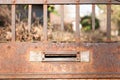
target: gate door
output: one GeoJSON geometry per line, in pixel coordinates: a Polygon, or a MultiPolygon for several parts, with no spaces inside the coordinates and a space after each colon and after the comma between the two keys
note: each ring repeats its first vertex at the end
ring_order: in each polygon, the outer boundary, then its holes
{"type": "Polygon", "coordinates": [[[0,4],[3,5],[11,5],[11,26],[12,37],[11,41],[5,42],[1,42],[0,45],[0,78],[51,78],[59,78],[57,79],[66,78],[72,79],[87,78],[120,78],[120,46],[119,42],[111,42],[111,4],[120,4],[119,0],[0,0],[0,4]],[[103,4],[107,6],[106,8],[107,14],[107,33],[105,42],[82,42],[81,40],[81,36],[79,26],[80,20],[79,16],[80,12],[80,5],[82,5],[83,4],[92,4],[92,29],[94,33],[95,27],[95,5],[99,4],[103,5],[103,4]],[[76,16],[75,20],[76,30],[74,33],[75,34],[73,39],[75,40],[71,41],[49,41],[48,36],[48,21],[49,19],[47,18],[48,14],[48,6],[51,5],[60,5],[61,7],[61,19],[60,17],[61,23],[61,35],[64,29],[64,5],[75,5],[76,13],[75,11],[76,16]],[[34,41],[36,42],[29,41],[25,42],[17,41],[16,38],[17,33],[16,24],[17,24],[16,19],[17,5],[24,5],[25,3],[25,6],[28,6],[28,24],[27,28],[28,32],[29,35],[32,29],[31,25],[32,23],[32,6],[35,5],[39,5],[39,4],[43,6],[43,29],[41,41],[34,41]]]}

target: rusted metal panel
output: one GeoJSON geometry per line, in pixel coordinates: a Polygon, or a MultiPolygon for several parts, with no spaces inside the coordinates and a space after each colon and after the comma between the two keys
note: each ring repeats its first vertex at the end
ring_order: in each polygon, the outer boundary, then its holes
{"type": "Polygon", "coordinates": [[[0,78],[51,78],[49,79],[56,78],[97,78],[120,78],[120,44],[118,43],[78,43],[80,44],[74,43],[45,43],[47,44],[43,43],[1,43],[0,46],[0,78]],[[89,54],[90,61],[88,62],[47,62],[41,62],[37,61],[33,62],[29,61],[30,55],[30,51],[52,51],[75,51],[79,52],[84,51],[89,51],[90,55],[89,54]]]}
{"type": "MultiPolygon", "coordinates": [[[[44,0],[0,0],[0,4],[44,4],[44,0]]],[[[111,0],[111,2],[108,1],[110,0],[78,0],[80,4],[93,4],[91,3],[100,4],[106,4],[110,3],[115,4],[120,4],[120,2],[117,0],[111,0]]],[[[75,4],[76,2],[76,0],[47,0],[47,4],[75,4]]]]}
{"type": "MultiPolygon", "coordinates": [[[[120,43],[79,43],[80,38],[79,21],[80,23],[79,12],[79,5],[82,4],[107,4],[107,39],[110,40],[111,24],[110,25],[111,19],[111,4],[120,4],[119,2],[111,0],[0,0],[0,4],[12,4],[12,42],[10,43],[0,43],[0,78],[51,78],[101,78],[120,78],[120,43]],[[47,12],[48,4],[75,4],[76,6],[76,38],[75,36],[76,40],[77,43],[47,43],[47,12]],[[43,37],[43,41],[45,41],[45,43],[40,42],[36,43],[24,42],[26,43],[19,43],[15,42],[15,4],[29,4],[29,22],[28,20],[29,26],[29,30],[30,32],[31,20],[31,12],[32,8],[31,4],[43,4],[44,8],[44,20],[43,37]],[[56,56],[61,57],[59,58],[55,58],[56,56]],[[68,58],[63,58],[63,57],[67,57],[68,58]]],[[[93,11],[92,26],[94,30],[95,24],[95,6],[93,5],[92,9],[93,11]]],[[[60,11],[62,12],[61,22],[61,26],[64,27],[64,22],[63,24],[64,16],[64,11],[60,11]]],[[[63,8],[63,5],[60,7],[63,8]]]]}

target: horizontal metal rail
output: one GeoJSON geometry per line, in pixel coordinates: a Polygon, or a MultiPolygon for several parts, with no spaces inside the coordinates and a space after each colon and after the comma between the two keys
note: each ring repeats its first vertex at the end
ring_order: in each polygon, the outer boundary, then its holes
{"type": "MultiPolygon", "coordinates": [[[[45,3],[50,4],[75,4],[76,2],[76,0],[4,0],[0,0],[0,4],[47,4],[45,3]]],[[[119,0],[77,0],[79,2],[77,3],[84,4],[94,4],[92,3],[97,4],[110,4],[108,3],[116,4],[120,4],[119,0]]]]}

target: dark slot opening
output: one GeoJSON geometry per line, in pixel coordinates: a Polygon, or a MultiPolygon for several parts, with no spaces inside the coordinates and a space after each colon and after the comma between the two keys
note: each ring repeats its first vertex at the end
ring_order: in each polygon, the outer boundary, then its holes
{"type": "Polygon", "coordinates": [[[76,58],[76,54],[45,54],[45,58],[76,58]]]}

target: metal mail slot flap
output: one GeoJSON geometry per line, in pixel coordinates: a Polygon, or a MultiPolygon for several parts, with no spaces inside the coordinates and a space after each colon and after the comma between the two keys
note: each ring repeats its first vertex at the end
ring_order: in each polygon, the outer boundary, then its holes
{"type": "Polygon", "coordinates": [[[77,56],[78,52],[74,51],[46,51],[44,55],[44,57],[43,61],[78,61],[77,57],[79,56],[77,56]]]}
{"type": "Polygon", "coordinates": [[[40,51],[30,51],[30,61],[39,61],[43,62],[48,61],[78,61],[81,59],[79,58],[80,56],[79,52],[75,51],[48,51],[44,52],[40,51]]]}

